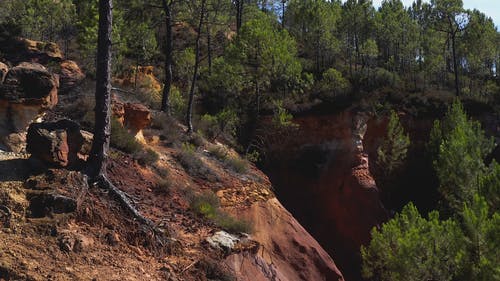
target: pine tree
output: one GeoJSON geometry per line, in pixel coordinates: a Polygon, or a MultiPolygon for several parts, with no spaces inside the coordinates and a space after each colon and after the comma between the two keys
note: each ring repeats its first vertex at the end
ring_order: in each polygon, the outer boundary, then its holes
{"type": "Polygon", "coordinates": [[[390,176],[404,163],[410,143],[409,135],[405,133],[398,116],[395,111],[391,111],[388,124],[386,137],[381,145],[377,150],[377,164],[384,172],[385,176],[390,176]]]}
{"type": "Polygon", "coordinates": [[[445,206],[456,211],[461,210],[463,203],[472,203],[473,195],[479,188],[480,179],[486,168],[484,160],[488,154],[492,151],[494,143],[492,139],[486,137],[479,123],[468,118],[460,102],[457,99],[449,108],[446,115],[442,121],[436,121],[431,132],[429,147],[430,152],[435,157],[433,164],[437,176],[439,180],[439,190],[444,200],[445,206]]]}
{"type": "Polygon", "coordinates": [[[96,102],[95,111],[95,122],[93,142],[88,162],[87,173],[91,178],[96,178],[105,174],[106,168],[105,162],[108,155],[110,139],[110,124],[111,110],[110,106],[111,100],[111,61],[112,31],[112,21],[113,17],[112,10],[113,5],[112,0],[99,0],[99,22],[98,35],[97,58],[96,85],[95,98],[96,102]]]}

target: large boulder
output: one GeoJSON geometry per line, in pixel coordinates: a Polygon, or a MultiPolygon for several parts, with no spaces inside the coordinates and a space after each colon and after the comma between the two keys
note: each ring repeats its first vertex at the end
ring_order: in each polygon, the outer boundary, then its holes
{"type": "Polygon", "coordinates": [[[72,89],[80,84],[84,79],[85,75],[80,68],[76,62],[69,60],[64,60],[60,65],[60,69],[59,76],[60,84],[59,93],[62,94],[68,93],[72,89]]]}
{"type": "Polygon", "coordinates": [[[56,105],[58,100],[57,92],[59,83],[57,78],[41,65],[36,63],[22,63],[8,71],[2,84],[0,84],[0,137],[3,138],[12,133],[19,133],[25,131],[29,124],[41,116],[46,110],[50,109],[56,105]]]}
{"type": "Polygon", "coordinates": [[[27,137],[27,151],[34,157],[41,160],[45,163],[51,166],[62,167],[72,166],[77,163],[79,158],[78,155],[85,141],[85,139],[81,132],[79,125],[71,120],[64,119],[55,122],[33,123],[29,126],[27,137]]]}
{"type": "Polygon", "coordinates": [[[4,55],[7,60],[14,63],[18,63],[23,61],[38,62],[36,63],[46,64],[50,62],[60,62],[63,58],[62,52],[56,43],[37,41],[19,37],[3,36],[0,35],[0,50],[4,55]]]}
{"type": "Polygon", "coordinates": [[[145,106],[141,104],[137,103],[126,103],[124,106],[124,124],[129,130],[137,139],[141,140],[143,139],[142,130],[150,125],[152,120],[151,113],[149,109],[145,106]]]}

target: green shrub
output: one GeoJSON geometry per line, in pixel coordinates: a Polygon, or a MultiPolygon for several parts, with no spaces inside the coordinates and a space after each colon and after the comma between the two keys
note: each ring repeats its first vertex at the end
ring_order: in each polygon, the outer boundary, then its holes
{"type": "Polygon", "coordinates": [[[166,178],[170,176],[170,172],[167,168],[155,166],[154,169],[157,175],[162,178],[166,178]]]}
{"type": "Polygon", "coordinates": [[[273,125],[274,125],[279,128],[296,127],[296,124],[292,122],[293,118],[293,115],[289,113],[287,109],[283,107],[283,102],[280,100],[272,102],[274,106],[273,125]]]}
{"type": "Polygon", "coordinates": [[[389,176],[393,174],[393,172],[403,164],[406,158],[408,148],[410,144],[410,139],[408,134],[404,132],[404,129],[401,124],[398,116],[395,111],[391,111],[386,135],[384,140],[377,150],[377,165],[382,169],[385,176],[389,176]]]}
{"type": "Polygon", "coordinates": [[[218,159],[222,161],[225,161],[228,157],[228,152],[224,147],[217,145],[213,145],[208,148],[209,153],[216,157],[218,159]]]}
{"type": "Polygon", "coordinates": [[[158,161],[159,159],[159,155],[153,150],[148,148],[148,149],[137,151],[139,152],[134,153],[134,157],[138,162],[141,166],[151,165],[158,161]]]}
{"type": "Polygon", "coordinates": [[[216,194],[210,191],[206,191],[202,193],[193,197],[190,203],[190,209],[196,213],[205,217],[209,219],[214,219],[217,215],[217,211],[220,206],[220,201],[216,194]]]}
{"type": "Polygon", "coordinates": [[[235,112],[231,110],[226,109],[213,115],[206,114],[202,116],[200,121],[199,128],[207,138],[213,140],[221,136],[228,138],[233,138],[235,135],[236,129],[238,122],[238,118],[235,112]]]}
{"type": "Polygon", "coordinates": [[[111,120],[111,131],[110,144],[114,147],[127,153],[137,153],[142,149],[142,145],[136,140],[134,136],[129,133],[127,129],[123,127],[117,119],[113,117],[111,120]]]}
{"type": "Polygon", "coordinates": [[[248,169],[248,164],[245,160],[238,157],[230,156],[232,157],[228,157],[225,162],[232,170],[238,173],[245,173],[248,169]]]}
{"type": "Polygon", "coordinates": [[[196,149],[194,145],[189,143],[183,143],[180,152],[177,157],[180,163],[183,167],[190,175],[202,177],[208,180],[215,180],[215,176],[213,172],[206,166],[196,153],[196,149]]]}
{"type": "Polygon", "coordinates": [[[173,117],[169,116],[162,112],[161,113],[157,113],[153,115],[151,128],[161,130],[160,136],[161,138],[171,144],[175,144],[179,143],[183,136],[181,131],[177,122],[173,117]]]}
{"type": "Polygon", "coordinates": [[[229,232],[234,233],[246,233],[248,234],[253,232],[252,225],[248,221],[235,218],[224,212],[218,211],[216,214],[214,221],[218,226],[229,232]]]}
{"type": "Polygon", "coordinates": [[[248,169],[248,162],[244,159],[242,159],[236,156],[230,156],[229,153],[224,147],[216,145],[213,145],[208,148],[209,153],[213,155],[219,160],[226,164],[229,168],[238,173],[245,173],[248,169]]]}
{"type": "Polygon", "coordinates": [[[249,161],[253,163],[256,163],[260,161],[260,153],[256,150],[252,150],[254,151],[248,152],[245,156],[245,158],[249,161]]]}
{"type": "Polygon", "coordinates": [[[205,145],[205,140],[202,135],[198,132],[197,132],[190,135],[188,140],[190,144],[194,145],[196,147],[201,147],[205,145]]]}
{"type": "Polygon", "coordinates": [[[178,88],[174,86],[171,90],[169,98],[170,108],[172,116],[180,120],[184,119],[187,108],[187,103],[186,99],[178,88]]]}
{"type": "Polygon", "coordinates": [[[173,186],[172,181],[168,178],[162,178],[158,183],[156,186],[155,190],[159,193],[162,194],[169,194],[173,186]]]}
{"type": "Polygon", "coordinates": [[[252,227],[250,223],[244,220],[239,220],[220,210],[220,201],[216,194],[210,191],[206,191],[198,195],[195,195],[190,198],[190,209],[197,214],[202,216],[213,221],[216,225],[229,232],[236,233],[252,233],[252,227]]]}
{"type": "Polygon", "coordinates": [[[349,80],[343,77],[342,73],[334,68],[330,68],[324,72],[320,84],[321,97],[328,99],[338,96],[347,94],[350,90],[351,86],[349,80]]]}

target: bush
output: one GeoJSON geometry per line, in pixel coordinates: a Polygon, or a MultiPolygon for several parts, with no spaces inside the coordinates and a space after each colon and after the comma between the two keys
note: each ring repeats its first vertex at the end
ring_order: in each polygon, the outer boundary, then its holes
{"type": "Polygon", "coordinates": [[[205,165],[196,153],[196,149],[195,146],[189,143],[183,143],[180,152],[177,157],[180,163],[183,167],[190,175],[195,176],[199,176],[204,178],[208,180],[215,180],[213,172],[205,165]]]}
{"type": "Polygon", "coordinates": [[[169,143],[174,144],[179,143],[182,138],[182,133],[178,126],[177,122],[173,117],[169,116],[164,113],[157,113],[153,115],[152,122],[152,128],[156,129],[161,131],[160,137],[165,140],[169,143]]]}
{"type": "Polygon", "coordinates": [[[158,183],[155,190],[159,193],[162,194],[169,194],[173,185],[170,179],[168,178],[162,178],[158,183]]]}
{"type": "Polygon", "coordinates": [[[395,111],[391,111],[388,124],[386,137],[381,145],[377,150],[377,164],[382,169],[385,176],[389,176],[393,174],[395,170],[399,168],[404,162],[406,158],[408,148],[410,144],[410,140],[409,135],[405,133],[398,116],[395,111]]]}
{"type": "Polygon", "coordinates": [[[195,213],[213,221],[216,225],[229,232],[236,233],[252,233],[252,227],[250,223],[243,220],[239,220],[220,210],[220,201],[216,194],[210,191],[206,191],[198,195],[193,196],[190,200],[190,209],[195,212],[195,213]]]}
{"type": "Polygon", "coordinates": [[[221,146],[213,145],[208,148],[209,153],[213,155],[219,160],[226,164],[229,168],[238,173],[245,173],[248,169],[248,165],[247,161],[236,156],[230,156],[228,151],[223,147],[221,146]]]}
{"type": "Polygon", "coordinates": [[[169,99],[171,114],[174,117],[180,120],[181,120],[185,117],[184,114],[186,113],[187,109],[187,103],[186,99],[182,94],[180,90],[177,87],[173,86],[170,93],[169,99]]]}
{"type": "Polygon", "coordinates": [[[351,86],[349,81],[345,78],[343,76],[341,72],[333,68],[330,68],[324,72],[320,84],[321,97],[327,99],[334,98],[334,97],[347,94],[350,90],[351,86]]]}
{"type": "Polygon", "coordinates": [[[198,132],[197,132],[190,135],[188,140],[190,144],[194,145],[196,147],[200,147],[204,146],[206,141],[205,140],[202,135],[198,132]]]}
{"type": "Polygon", "coordinates": [[[224,147],[217,145],[213,145],[208,148],[209,153],[216,157],[218,159],[222,161],[225,161],[228,157],[228,152],[224,147]]]}
{"type": "Polygon", "coordinates": [[[154,150],[147,148],[149,149],[141,150],[139,151],[134,154],[134,159],[136,159],[140,165],[144,166],[153,164],[159,160],[159,155],[154,150]]]}
{"type": "Polygon", "coordinates": [[[214,221],[218,226],[229,232],[234,233],[246,233],[248,234],[253,232],[252,226],[248,221],[235,218],[224,212],[218,211],[216,214],[214,221]]]}
{"type": "Polygon", "coordinates": [[[129,133],[127,129],[122,126],[122,125],[116,118],[112,117],[111,122],[111,133],[110,144],[114,147],[127,153],[137,153],[142,149],[142,145],[136,140],[134,136],[129,133]]]}
{"type": "Polygon", "coordinates": [[[362,85],[363,89],[370,92],[378,89],[385,88],[396,88],[401,87],[402,83],[401,79],[398,74],[389,71],[383,68],[376,68],[374,69],[368,69],[369,72],[364,72],[356,78],[361,80],[357,82],[356,81],[352,84],[362,85]]]}
{"type": "Polygon", "coordinates": [[[228,157],[225,162],[232,170],[238,173],[245,173],[248,169],[248,164],[245,160],[238,157],[228,157]]]}
{"type": "Polygon", "coordinates": [[[226,109],[214,115],[206,114],[202,116],[199,125],[200,129],[207,138],[214,140],[221,136],[228,138],[233,138],[235,135],[236,129],[238,122],[238,117],[234,111],[226,109]]]}
{"type": "Polygon", "coordinates": [[[220,203],[219,199],[216,194],[210,191],[206,191],[202,193],[193,197],[190,203],[190,209],[196,213],[210,219],[215,219],[217,212],[218,208],[220,207],[220,203]]]}
{"type": "Polygon", "coordinates": [[[289,113],[287,109],[283,107],[283,102],[279,100],[280,101],[275,101],[273,102],[275,109],[274,107],[273,123],[276,127],[281,128],[296,127],[296,124],[292,122],[293,118],[293,115],[289,113]]]}

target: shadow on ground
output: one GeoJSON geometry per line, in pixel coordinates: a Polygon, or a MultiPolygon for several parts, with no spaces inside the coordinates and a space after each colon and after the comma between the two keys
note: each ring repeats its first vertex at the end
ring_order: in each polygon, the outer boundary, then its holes
{"type": "Polygon", "coordinates": [[[24,181],[30,174],[34,169],[34,165],[30,159],[9,159],[7,160],[0,160],[0,182],[15,181],[24,181]]]}

